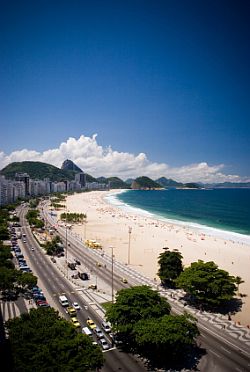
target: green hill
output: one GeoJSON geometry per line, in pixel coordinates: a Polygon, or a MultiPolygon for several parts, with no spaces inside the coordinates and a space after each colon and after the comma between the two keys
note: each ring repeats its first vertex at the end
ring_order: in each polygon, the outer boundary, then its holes
{"type": "Polygon", "coordinates": [[[107,179],[108,183],[109,181],[110,187],[110,188],[115,189],[125,189],[129,188],[128,183],[127,185],[124,181],[117,177],[110,177],[108,178],[107,179]]]}
{"type": "Polygon", "coordinates": [[[2,169],[0,173],[8,179],[14,179],[16,173],[25,173],[29,174],[30,178],[39,180],[43,180],[44,178],[48,178],[52,181],[70,180],[74,179],[74,172],[67,170],[62,170],[52,165],[45,163],[41,162],[27,161],[21,162],[14,162],[8,165],[2,169]]]}
{"type": "Polygon", "coordinates": [[[183,185],[182,183],[175,181],[172,179],[168,179],[164,177],[162,177],[156,180],[154,181],[158,183],[163,187],[167,188],[178,187],[182,187],[183,185]]]}
{"type": "Polygon", "coordinates": [[[132,183],[131,188],[134,189],[157,189],[162,187],[162,186],[148,177],[144,176],[143,176],[135,179],[132,183]]]}

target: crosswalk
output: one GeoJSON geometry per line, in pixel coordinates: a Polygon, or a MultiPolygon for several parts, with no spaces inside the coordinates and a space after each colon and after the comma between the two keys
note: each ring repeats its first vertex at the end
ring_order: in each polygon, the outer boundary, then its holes
{"type": "Polygon", "coordinates": [[[3,321],[4,322],[5,322],[10,319],[20,316],[21,312],[19,308],[17,303],[12,301],[2,301],[1,299],[0,304],[0,315],[3,321]]]}
{"type": "Polygon", "coordinates": [[[10,319],[20,316],[20,312],[21,313],[16,303],[11,301],[0,301],[0,313],[3,320],[5,322],[10,319]]]}

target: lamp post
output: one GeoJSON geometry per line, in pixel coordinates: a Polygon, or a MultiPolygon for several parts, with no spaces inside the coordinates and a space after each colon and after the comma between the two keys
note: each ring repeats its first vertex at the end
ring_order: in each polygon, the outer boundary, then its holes
{"type": "Polygon", "coordinates": [[[132,227],[129,226],[128,229],[129,238],[128,245],[128,266],[130,263],[130,245],[131,239],[132,227]]]}

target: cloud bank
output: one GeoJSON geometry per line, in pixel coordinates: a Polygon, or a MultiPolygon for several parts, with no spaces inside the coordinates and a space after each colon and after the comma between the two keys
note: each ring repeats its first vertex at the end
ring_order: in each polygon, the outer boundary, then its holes
{"type": "Polygon", "coordinates": [[[11,162],[30,161],[39,161],[55,165],[60,168],[64,160],[70,159],[85,172],[95,177],[103,176],[107,177],[112,176],[117,176],[123,179],[133,178],[144,175],[154,179],[164,176],[182,182],[207,182],[207,183],[228,181],[233,182],[245,181],[237,175],[227,175],[223,173],[224,164],[210,166],[205,162],[177,167],[172,167],[165,163],[158,163],[150,161],[144,152],[137,155],[126,152],[120,152],[112,149],[111,146],[105,148],[97,144],[97,133],[91,137],[87,137],[82,134],[78,139],[71,137],[65,142],[61,143],[58,148],[47,150],[41,153],[33,150],[24,149],[19,151],[15,151],[8,155],[0,151],[0,170],[11,162]]]}

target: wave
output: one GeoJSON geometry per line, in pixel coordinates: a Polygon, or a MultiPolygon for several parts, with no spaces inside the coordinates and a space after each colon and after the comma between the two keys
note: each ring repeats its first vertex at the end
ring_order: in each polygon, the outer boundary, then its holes
{"type": "Polygon", "coordinates": [[[209,236],[221,238],[225,240],[237,242],[246,244],[250,244],[250,236],[243,234],[231,231],[221,229],[213,227],[203,224],[195,223],[195,222],[172,219],[168,218],[156,213],[147,211],[147,210],[129,205],[119,199],[118,196],[123,193],[129,192],[132,190],[120,190],[113,192],[109,195],[104,198],[108,203],[128,213],[139,215],[157,220],[169,224],[173,224],[180,227],[185,228],[189,228],[199,233],[209,235],[209,236]]]}

